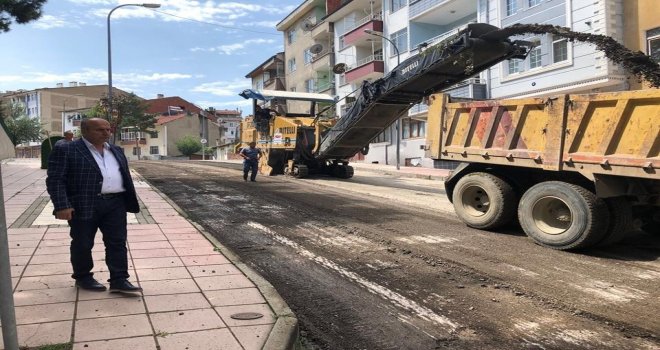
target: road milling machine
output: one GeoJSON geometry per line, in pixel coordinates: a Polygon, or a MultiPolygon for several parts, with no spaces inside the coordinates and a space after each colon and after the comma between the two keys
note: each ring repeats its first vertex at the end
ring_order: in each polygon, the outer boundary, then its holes
{"type": "Polygon", "coordinates": [[[357,93],[354,104],[342,118],[335,119],[332,107],[336,102],[331,96],[320,94],[246,90],[238,95],[253,100],[254,113],[241,124],[241,147],[255,141],[264,153],[260,163],[260,172],[267,175],[284,174],[303,177],[313,174],[325,174],[341,178],[353,177],[353,168],[348,165],[349,159],[359,152],[364,152],[369,142],[407,112],[409,108],[431,94],[456,84],[502,61],[513,58],[525,58],[532,44],[524,41],[511,41],[507,33],[491,25],[480,23],[472,23],[448,38],[403,61],[384,77],[371,82],[365,81],[357,93]]]}

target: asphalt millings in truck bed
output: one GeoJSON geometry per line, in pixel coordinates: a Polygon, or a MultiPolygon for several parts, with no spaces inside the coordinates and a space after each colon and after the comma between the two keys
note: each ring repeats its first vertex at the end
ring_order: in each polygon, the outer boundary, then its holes
{"type": "Polygon", "coordinates": [[[660,87],[660,65],[652,60],[650,57],[639,51],[633,51],[625,47],[614,39],[608,36],[586,33],[576,32],[564,27],[538,24],[515,24],[500,30],[504,33],[509,36],[529,34],[551,34],[555,36],[568,39],[570,41],[575,41],[593,44],[601,51],[612,61],[623,66],[624,68],[638,77],[647,81],[654,87],[660,87]]]}

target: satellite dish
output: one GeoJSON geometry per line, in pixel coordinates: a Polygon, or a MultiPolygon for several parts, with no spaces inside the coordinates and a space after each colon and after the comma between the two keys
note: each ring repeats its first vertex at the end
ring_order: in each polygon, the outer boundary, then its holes
{"type": "Polygon", "coordinates": [[[323,49],[323,45],[321,44],[315,44],[311,46],[310,49],[309,49],[312,54],[319,54],[323,49]]]}
{"type": "Polygon", "coordinates": [[[314,26],[314,25],[309,19],[305,20],[301,23],[301,27],[303,30],[304,31],[310,31],[314,26]]]}
{"type": "Polygon", "coordinates": [[[347,69],[347,65],[344,63],[339,63],[334,66],[333,65],[332,71],[336,74],[341,74],[345,73],[347,69]]]}

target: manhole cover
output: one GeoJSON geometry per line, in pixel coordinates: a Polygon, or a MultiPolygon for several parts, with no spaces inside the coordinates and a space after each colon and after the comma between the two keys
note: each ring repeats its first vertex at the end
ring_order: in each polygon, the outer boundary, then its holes
{"type": "Polygon", "coordinates": [[[233,314],[230,316],[232,319],[243,320],[250,320],[257,319],[263,317],[263,314],[252,312],[244,312],[246,313],[241,313],[233,314]]]}

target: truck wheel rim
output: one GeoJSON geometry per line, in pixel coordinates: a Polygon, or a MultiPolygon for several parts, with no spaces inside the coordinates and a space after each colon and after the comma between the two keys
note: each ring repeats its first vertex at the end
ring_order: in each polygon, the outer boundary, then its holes
{"type": "Polygon", "coordinates": [[[553,235],[558,235],[564,233],[571,227],[573,220],[573,215],[567,203],[558,197],[550,196],[539,199],[535,202],[532,208],[533,221],[538,228],[546,234],[553,235]]]}
{"type": "Polygon", "coordinates": [[[488,211],[490,207],[490,199],[486,191],[482,187],[478,186],[469,186],[463,191],[462,200],[463,206],[469,215],[477,217],[485,215],[488,211]]]}

